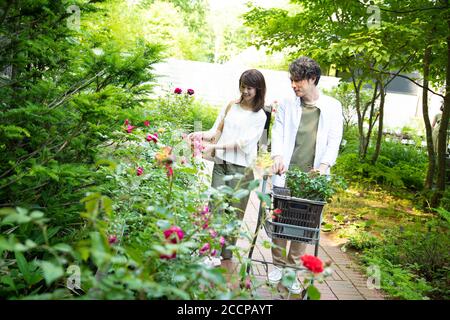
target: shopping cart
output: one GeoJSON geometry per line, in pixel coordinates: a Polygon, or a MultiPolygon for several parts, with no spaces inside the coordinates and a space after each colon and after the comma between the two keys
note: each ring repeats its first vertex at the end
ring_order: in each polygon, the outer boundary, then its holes
{"type": "MultiPolygon", "coordinates": [[[[270,193],[271,203],[270,207],[259,205],[258,218],[248,256],[249,261],[253,261],[262,263],[266,265],[273,263],[252,258],[258,234],[263,225],[267,235],[271,238],[279,238],[299,242],[303,242],[315,246],[314,254],[317,258],[320,239],[320,228],[322,221],[323,208],[326,202],[298,198],[292,197],[289,189],[274,186],[270,193]],[[268,213],[274,209],[281,209],[281,213],[276,217],[270,217],[268,213]]],[[[266,194],[268,175],[264,175],[262,183],[262,193],[266,194]]],[[[247,275],[251,270],[251,263],[247,267],[247,275]]],[[[304,268],[289,267],[298,270],[304,270],[304,268]]],[[[307,299],[306,291],[304,292],[303,299],[307,299]]]]}

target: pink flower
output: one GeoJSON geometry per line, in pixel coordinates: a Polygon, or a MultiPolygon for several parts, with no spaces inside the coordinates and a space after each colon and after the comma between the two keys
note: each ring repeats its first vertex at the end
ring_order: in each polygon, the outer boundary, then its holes
{"type": "Polygon", "coordinates": [[[124,124],[126,126],[130,125],[129,124],[129,119],[125,119],[124,124]]]}
{"type": "Polygon", "coordinates": [[[117,236],[115,235],[110,235],[108,238],[108,242],[110,245],[114,244],[118,242],[117,236]]]}
{"type": "Polygon", "coordinates": [[[194,90],[192,89],[188,89],[187,92],[188,95],[193,95],[194,94],[194,90]]]}
{"type": "Polygon", "coordinates": [[[216,256],[217,252],[216,248],[215,250],[214,248],[211,252],[211,256],[216,256]]]}
{"type": "Polygon", "coordinates": [[[175,244],[180,242],[184,237],[184,233],[182,229],[180,227],[176,226],[171,226],[170,228],[164,231],[164,235],[165,239],[170,240],[170,242],[175,244]]]}
{"type": "Polygon", "coordinates": [[[177,94],[181,94],[182,93],[182,89],[177,87],[176,89],[175,87],[174,93],[177,94]]]}
{"type": "Polygon", "coordinates": [[[213,238],[217,237],[218,234],[217,231],[213,230],[215,229],[210,229],[209,232],[211,237],[213,238]]]}
{"type": "Polygon", "coordinates": [[[173,175],[173,169],[170,165],[166,165],[167,175],[167,177],[172,177],[173,175]]]}
{"type": "Polygon", "coordinates": [[[150,125],[150,121],[149,120],[145,120],[144,122],[144,126],[149,127],[150,125]]]}
{"type": "Polygon", "coordinates": [[[128,125],[127,126],[126,130],[128,133],[132,133],[132,131],[135,127],[136,126],[128,125]]]}
{"type": "Polygon", "coordinates": [[[201,212],[202,215],[207,215],[205,214],[209,213],[209,208],[206,204],[206,206],[204,206],[201,212]]]}
{"type": "Polygon", "coordinates": [[[152,134],[149,134],[146,139],[149,142],[153,141],[155,143],[159,142],[158,141],[158,134],[156,133],[152,134]]]}
{"type": "Polygon", "coordinates": [[[207,222],[203,224],[202,229],[207,229],[209,226],[208,222],[207,222]]]}
{"type": "Polygon", "coordinates": [[[281,214],[282,212],[282,210],[278,208],[274,210],[273,213],[277,215],[281,214]]]}
{"type": "Polygon", "coordinates": [[[142,167],[138,167],[137,170],[137,176],[139,176],[143,174],[143,168],[142,167]]]}
{"type": "Polygon", "coordinates": [[[245,281],[245,288],[249,290],[250,290],[252,285],[251,282],[250,278],[248,276],[245,281]]]}
{"type": "Polygon", "coordinates": [[[202,255],[206,253],[206,252],[210,250],[210,245],[211,244],[207,243],[205,244],[200,248],[199,253],[202,255]]]}
{"type": "Polygon", "coordinates": [[[226,241],[224,237],[222,236],[221,235],[219,242],[221,247],[223,247],[224,246],[226,241]]]}

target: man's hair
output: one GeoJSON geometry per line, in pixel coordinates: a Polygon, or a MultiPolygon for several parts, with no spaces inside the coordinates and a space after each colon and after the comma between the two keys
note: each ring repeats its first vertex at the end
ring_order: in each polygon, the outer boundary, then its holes
{"type": "Polygon", "coordinates": [[[321,70],[319,65],[316,61],[311,58],[303,56],[292,62],[289,66],[289,71],[292,80],[297,81],[306,79],[308,80],[314,78],[315,80],[315,84],[317,87],[321,74],[321,70]]]}
{"type": "MultiPolygon", "coordinates": [[[[263,74],[259,71],[255,69],[251,69],[245,71],[241,76],[239,80],[239,87],[245,86],[254,88],[256,89],[256,93],[255,97],[253,101],[253,111],[256,112],[263,108],[265,103],[266,87],[265,80],[263,74]]],[[[243,100],[243,96],[241,94],[240,102],[244,101],[243,100]]]]}

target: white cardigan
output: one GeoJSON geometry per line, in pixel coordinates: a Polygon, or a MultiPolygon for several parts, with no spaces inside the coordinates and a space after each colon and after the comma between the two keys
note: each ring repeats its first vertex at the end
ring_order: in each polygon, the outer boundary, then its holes
{"type": "MultiPolygon", "coordinates": [[[[342,107],[339,101],[320,92],[316,105],[320,110],[320,116],[318,125],[316,143],[314,163],[314,168],[318,169],[321,163],[327,163],[330,167],[335,164],[343,134],[343,120],[342,107]]],[[[278,107],[274,125],[272,129],[271,140],[271,153],[272,157],[278,155],[283,157],[285,167],[288,169],[295,145],[298,127],[300,123],[302,111],[299,97],[294,96],[293,98],[285,99],[278,107]]],[[[281,175],[273,175],[273,185],[281,187],[285,187],[285,174],[281,175]]]]}
{"type": "MultiPolygon", "coordinates": [[[[263,133],[266,120],[266,115],[263,109],[257,112],[243,109],[240,105],[236,103],[232,105],[225,118],[223,131],[217,144],[226,144],[237,143],[237,147],[233,150],[228,150],[216,149],[216,157],[231,163],[246,167],[251,166],[256,158],[257,154],[257,145],[263,133]]],[[[222,108],[213,126],[208,132],[215,133],[219,125],[225,114],[226,106],[222,108]]]]}

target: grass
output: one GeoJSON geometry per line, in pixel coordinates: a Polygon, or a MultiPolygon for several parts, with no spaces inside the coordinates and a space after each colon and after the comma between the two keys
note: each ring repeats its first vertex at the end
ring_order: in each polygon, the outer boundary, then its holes
{"type": "Polygon", "coordinates": [[[362,191],[350,188],[345,191],[339,193],[335,195],[332,202],[325,207],[323,223],[328,228],[322,228],[322,231],[330,230],[329,235],[335,240],[346,239],[362,231],[367,231],[380,238],[382,233],[386,229],[398,228],[401,224],[403,226],[412,225],[416,223],[424,223],[433,217],[433,214],[423,212],[416,209],[411,200],[403,199],[393,196],[385,191],[381,190],[364,190],[362,191]]]}

